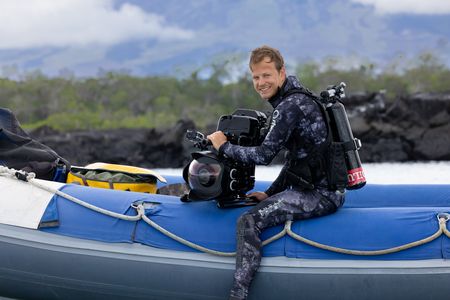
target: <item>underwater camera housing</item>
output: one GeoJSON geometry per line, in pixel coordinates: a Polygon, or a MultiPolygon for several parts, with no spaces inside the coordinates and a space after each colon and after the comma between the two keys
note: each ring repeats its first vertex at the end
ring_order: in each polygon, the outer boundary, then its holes
{"type": "MultiPolygon", "coordinates": [[[[180,199],[185,202],[207,200],[216,200],[218,206],[222,208],[244,206],[256,204],[250,200],[244,195],[254,187],[255,179],[255,165],[239,162],[223,156],[220,156],[215,149],[207,150],[211,145],[210,141],[206,139],[202,133],[196,131],[188,130],[186,134],[186,138],[202,151],[194,152],[191,155],[193,159],[183,170],[183,177],[190,188],[190,192],[180,199]]],[[[257,146],[261,144],[264,139],[267,132],[267,115],[259,111],[246,109],[238,109],[233,114],[221,116],[218,122],[217,130],[223,132],[231,144],[242,146],[257,146]]]]}

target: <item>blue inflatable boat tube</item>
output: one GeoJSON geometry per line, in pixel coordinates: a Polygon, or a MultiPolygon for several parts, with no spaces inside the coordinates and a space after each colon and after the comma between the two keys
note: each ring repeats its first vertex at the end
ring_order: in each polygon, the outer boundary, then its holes
{"type": "MultiPolygon", "coordinates": [[[[291,229],[294,233],[306,238],[326,245],[348,249],[370,251],[390,248],[416,241],[432,235],[439,229],[438,213],[450,213],[450,185],[368,185],[362,189],[347,192],[345,205],[335,214],[315,219],[294,222],[291,229]]],[[[236,247],[235,235],[237,218],[248,208],[219,209],[214,201],[183,203],[178,197],[91,188],[74,185],[64,185],[61,191],[102,208],[126,215],[136,215],[136,211],[132,204],[145,202],[145,215],[158,225],[184,239],[206,248],[224,252],[234,252],[236,247]]],[[[183,251],[197,251],[161,233],[142,220],[136,221],[124,221],[92,211],[55,194],[42,221],[57,220],[60,226],[40,229],[40,230],[73,237],[115,243],[119,242],[132,243],[139,243],[159,248],[183,251]]],[[[443,234],[435,240],[420,246],[390,254],[371,256],[361,256],[337,253],[308,245],[287,235],[263,247],[263,256],[284,256],[297,258],[322,259],[420,260],[450,257],[450,239],[443,234]]],[[[261,236],[263,241],[282,231],[285,226],[281,225],[265,230],[261,236]]],[[[254,190],[265,190],[269,182],[258,182],[254,190]]],[[[180,182],[180,177],[165,176],[169,183],[180,182]]]]}

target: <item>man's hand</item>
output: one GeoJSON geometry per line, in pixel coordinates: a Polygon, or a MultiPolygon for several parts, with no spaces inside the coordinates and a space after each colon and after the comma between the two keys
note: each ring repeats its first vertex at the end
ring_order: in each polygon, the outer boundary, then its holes
{"type": "Polygon", "coordinates": [[[220,146],[222,146],[227,140],[226,136],[224,135],[222,131],[217,131],[207,136],[207,139],[209,139],[216,150],[219,150],[220,146]]]}
{"type": "Polygon", "coordinates": [[[262,192],[253,192],[249,194],[247,194],[248,199],[249,198],[252,198],[260,202],[266,199],[267,197],[268,199],[268,195],[266,193],[262,192]]]}

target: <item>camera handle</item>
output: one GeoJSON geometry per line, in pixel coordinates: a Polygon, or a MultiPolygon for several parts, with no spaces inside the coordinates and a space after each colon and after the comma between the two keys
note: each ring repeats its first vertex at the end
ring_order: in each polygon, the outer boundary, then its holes
{"type": "Polygon", "coordinates": [[[210,145],[211,147],[212,143],[209,139],[205,138],[204,134],[201,133],[201,132],[194,130],[187,130],[185,135],[186,139],[195,144],[193,145],[201,150],[206,150],[210,145]]]}

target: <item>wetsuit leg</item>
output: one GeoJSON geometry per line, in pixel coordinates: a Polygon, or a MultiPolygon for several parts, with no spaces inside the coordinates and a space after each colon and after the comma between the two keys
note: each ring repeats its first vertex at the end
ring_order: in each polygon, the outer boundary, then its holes
{"type": "Polygon", "coordinates": [[[233,286],[230,295],[230,299],[246,299],[251,282],[260,264],[261,258],[261,242],[259,235],[265,228],[277,225],[282,224],[289,219],[294,220],[306,219],[326,215],[336,211],[336,207],[334,203],[329,201],[316,191],[306,191],[286,190],[270,197],[260,203],[242,215],[237,222],[237,244],[236,267],[233,286]]]}

